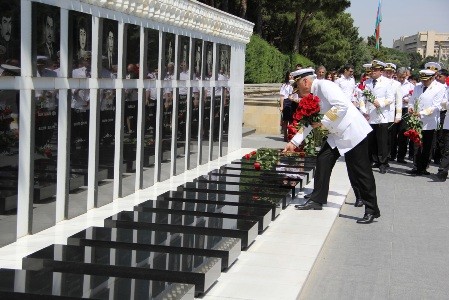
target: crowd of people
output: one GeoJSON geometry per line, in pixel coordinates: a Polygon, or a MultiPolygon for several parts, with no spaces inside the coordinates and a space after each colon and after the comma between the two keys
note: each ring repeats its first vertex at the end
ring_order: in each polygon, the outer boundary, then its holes
{"type": "Polygon", "coordinates": [[[432,159],[438,166],[438,173],[431,176],[436,181],[445,181],[448,175],[449,165],[449,117],[445,118],[449,93],[449,72],[436,62],[428,62],[416,77],[410,74],[410,69],[405,67],[398,68],[394,63],[386,63],[379,60],[375,60],[363,65],[365,71],[357,84],[353,75],[354,67],[349,64],[345,65],[336,79],[328,74],[323,65],[315,69],[298,65],[295,71],[287,73],[280,92],[284,138],[288,143],[283,151],[294,151],[305,139],[304,132],[300,132],[289,140],[285,128],[294,121],[293,116],[297,107],[301,105],[301,99],[311,93],[319,97],[322,117],[321,122],[312,123],[313,128],[320,127],[326,129],[329,134],[317,157],[314,191],[306,197],[306,202],[295,207],[301,210],[316,209],[320,210],[327,201],[330,176],[333,167],[340,154],[345,156],[350,181],[356,196],[355,206],[365,206],[365,216],[357,222],[367,224],[381,216],[377,203],[376,188],[372,169],[379,169],[380,174],[386,174],[392,161],[413,166],[406,172],[413,176],[421,176],[432,175],[427,171],[432,159]],[[417,135],[413,137],[411,131],[415,131],[417,135]],[[406,161],[407,151],[410,162],[406,161]]]}

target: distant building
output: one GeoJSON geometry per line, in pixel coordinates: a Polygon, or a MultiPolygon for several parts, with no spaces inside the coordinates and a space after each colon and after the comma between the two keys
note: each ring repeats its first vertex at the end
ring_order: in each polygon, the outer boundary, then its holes
{"type": "Polygon", "coordinates": [[[410,36],[403,36],[398,39],[393,41],[393,48],[399,50],[407,52],[416,52],[420,53],[423,58],[430,56],[438,57],[440,61],[443,60],[447,60],[449,56],[449,33],[439,33],[432,31],[426,31],[422,32],[418,32],[418,34],[410,36]]]}

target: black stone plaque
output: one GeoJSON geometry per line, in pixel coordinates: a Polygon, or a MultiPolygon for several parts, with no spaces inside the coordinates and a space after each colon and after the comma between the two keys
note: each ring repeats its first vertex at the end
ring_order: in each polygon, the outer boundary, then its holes
{"type": "MultiPolygon", "coordinates": [[[[198,234],[168,232],[140,229],[110,228],[96,227],[92,227],[75,234],[68,238],[67,245],[84,246],[97,246],[115,248],[120,248],[134,250],[140,250],[164,252],[170,253],[196,255],[221,258],[222,262],[222,270],[227,269],[237,258],[241,252],[241,241],[237,238],[233,238],[217,236],[206,236],[198,234]],[[155,240],[156,235],[160,236],[162,235],[166,238],[158,241],[155,240]],[[206,239],[210,244],[203,243],[206,239]]],[[[194,262],[186,258],[182,262],[188,265],[194,262]]]]}
{"type": "Polygon", "coordinates": [[[221,259],[202,256],[197,256],[185,254],[178,254],[162,252],[101,247],[58,245],[52,245],[24,257],[22,267],[25,269],[38,271],[43,269],[55,272],[67,272],[90,275],[118,277],[186,283],[195,285],[195,294],[203,293],[217,280],[221,273],[221,259]],[[186,257],[195,262],[190,265],[180,263],[186,257]]]}
{"type": "Polygon", "coordinates": [[[104,275],[87,275],[78,273],[64,272],[55,272],[44,270],[37,271],[0,269],[0,298],[5,299],[24,300],[28,299],[33,300],[61,299],[111,299],[116,300],[129,299],[130,295],[134,295],[134,299],[150,300],[161,299],[177,299],[181,300],[194,299],[194,285],[190,284],[161,281],[135,279],[119,277],[111,277],[104,275]]]}
{"type": "Polygon", "coordinates": [[[239,208],[234,206],[230,206],[222,205],[218,206],[214,204],[210,205],[192,205],[184,204],[181,202],[173,202],[165,199],[156,201],[150,200],[136,206],[133,210],[147,212],[168,212],[186,215],[195,216],[215,217],[224,218],[249,220],[253,220],[259,222],[259,233],[266,229],[271,221],[271,209],[267,208],[243,207],[239,208]]]}
{"type": "Polygon", "coordinates": [[[225,218],[193,216],[185,217],[182,215],[174,213],[159,212],[153,213],[130,211],[124,211],[105,219],[105,226],[110,227],[116,227],[134,229],[146,229],[186,233],[197,233],[205,235],[223,236],[228,237],[240,238],[241,242],[242,248],[247,248],[254,240],[258,233],[258,222],[249,220],[233,219],[225,218]]]}
{"type": "Polygon", "coordinates": [[[198,192],[204,192],[239,195],[250,195],[253,199],[257,201],[263,197],[265,200],[272,201],[275,203],[282,201],[282,207],[284,208],[288,205],[287,200],[287,194],[284,189],[284,191],[275,190],[271,188],[262,186],[245,186],[226,184],[206,183],[196,181],[198,182],[192,182],[186,183],[178,187],[179,191],[183,190],[187,191],[198,192]]]}
{"type": "Polygon", "coordinates": [[[237,195],[218,193],[209,193],[194,191],[187,191],[183,190],[181,191],[169,191],[157,197],[158,200],[166,200],[190,203],[195,203],[210,204],[219,206],[224,205],[240,207],[269,208],[272,212],[272,221],[279,215],[282,208],[282,199],[278,198],[274,199],[263,196],[259,197],[244,194],[242,195],[237,195]]]}

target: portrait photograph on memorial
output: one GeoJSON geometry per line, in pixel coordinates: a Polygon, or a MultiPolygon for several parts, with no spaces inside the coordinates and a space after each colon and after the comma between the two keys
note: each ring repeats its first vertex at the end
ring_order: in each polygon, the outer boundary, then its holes
{"type": "Polygon", "coordinates": [[[191,99],[190,97],[191,105],[190,132],[190,150],[189,154],[190,158],[190,164],[188,167],[189,169],[194,168],[198,165],[198,158],[199,152],[198,143],[199,139],[200,109],[200,89],[198,84],[201,79],[203,47],[203,41],[199,39],[193,39],[192,46],[192,56],[193,58],[191,72],[192,87],[190,91],[191,93],[191,99]]]}
{"type": "Polygon", "coordinates": [[[34,74],[38,77],[55,77],[59,76],[60,60],[60,8],[58,7],[32,2],[32,18],[33,22],[32,39],[33,54],[32,61],[34,66],[34,74]]]}
{"type": "Polygon", "coordinates": [[[176,114],[177,116],[177,124],[176,147],[176,173],[184,172],[186,168],[185,161],[186,161],[185,154],[187,143],[187,132],[186,123],[188,114],[187,111],[188,107],[187,102],[190,89],[184,85],[186,85],[187,81],[191,79],[190,62],[190,38],[185,36],[179,36],[178,49],[178,62],[179,68],[177,76],[183,86],[178,87],[177,110],[176,114]]]}
{"type": "Polygon", "coordinates": [[[21,36],[20,25],[20,1],[0,0],[0,76],[20,76],[20,40],[21,36]]]}
{"type": "MultiPolygon", "coordinates": [[[[139,95],[137,88],[123,89],[124,105],[124,120],[123,124],[124,128],[123,151],[123,160],[124,172],[122,176],[122,195],[125,196],[135,192],[136,175],[137,145],[137,130],[139,95]]],[[[125,78],[128,80],[134,80],[139,78],[140,47],[135,45],[140,45],[140,27],[132,24],[127,24],[126,29],[126,49],[125,72],[125,78]]]]}
{"type": "MultiPolygon", "coordinates": [[[[98,145],[100,154],[97,168],[98,174],[97,181],[98,189],[98,197],[96,206],[102,206],[113,201],[114,158],[115,154],[115,133],[116,111],[116,93],[115,89],[99,89],[98,92],[100,113],[99,114],[99,130],[98,145]],[[107,173],[106,179],[102,174],[107,173]]],[[[102,23],[101,40],[101,63],[99,73],[99,77],[103,79],[115,79],[117,70],[117,48],[118,22],[110,19],[101,19],[102,23]]]]}
{"type": "Polygon", "coordinates": [[[163,50],[164,56],[161,58],[163,67],[162,74],[162,80],[167,81],[163,83],[164,87],[162,91],[162,130],[161,149],[162,153],[161,158],[162,163],[161,170],[161,176],[160,180],[167,180],[170,176],[171,153],[172,149],[172,134],[173,126],[172,122],[173,108],[173,98],[175,90],[171,86],[171,81],[176,79],[175,60],[175,35],[171,33],[163,33],[163,50]]]}
{"type": "Polygon", "coordinates": [[[218,74],[217,79],[221,85],[223,85],[221,93],[222,101],[221,100],[222,106],[220,116],[220,124],[221,128],[219,136],[219,155],[222,156],[227,154],[228,141],[229,121],[230,88],[227,85],[230,78],[231,47],[227,45],[220,44],[218,48],[218,74]]]}
{"type": "MultiPolygon", "coordinates": [[[[70,178],[68,204],[68,217],[72,218],[86,212],[87,208],[88,163],[89,145],[90,103],[91,94],[94,90],[74,88],[70,90],[68,98],[71,107],[70,114],[71,119],[70,126],[70,178]]],[[[71,77],[83,79],[91,77],[91,66],[92,54],[91,50],[92,40],[91,30],[92,26],[92,19],[91,15],[73,11],[69,11],[69,73],[71,77]]],[[[107,171],[103,171],[97,176],[106,178],[107,171]]]]}
{"type": "Polygon", "coordinates": [[[159,72],[158,68],[159,62],[159,31],[152,29],[146,29],[147,39],[147,72],[146,79],[148,80],[148,84],[145,90],[145,103],[144,134],[143,173],[143,177],[142,188],[146,188],[153,185],[155,181],[154,178],[156,134],[156,124],[157,102],[159,89],[156,88],[156,81],[159,77],[159,72]]]}

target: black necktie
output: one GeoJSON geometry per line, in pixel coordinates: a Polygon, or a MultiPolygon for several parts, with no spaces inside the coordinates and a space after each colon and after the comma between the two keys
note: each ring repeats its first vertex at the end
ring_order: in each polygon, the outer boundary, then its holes
{"type": "Polygon", "coordinates": [[[427,86],[423,86],[423,94],[427,89],[428,87],[427,86]]]}
{"type": "Polygon", "coordinates": [[[377,82],[377,79],[373,79],[373,88],[374,88],[377,82]]]}

